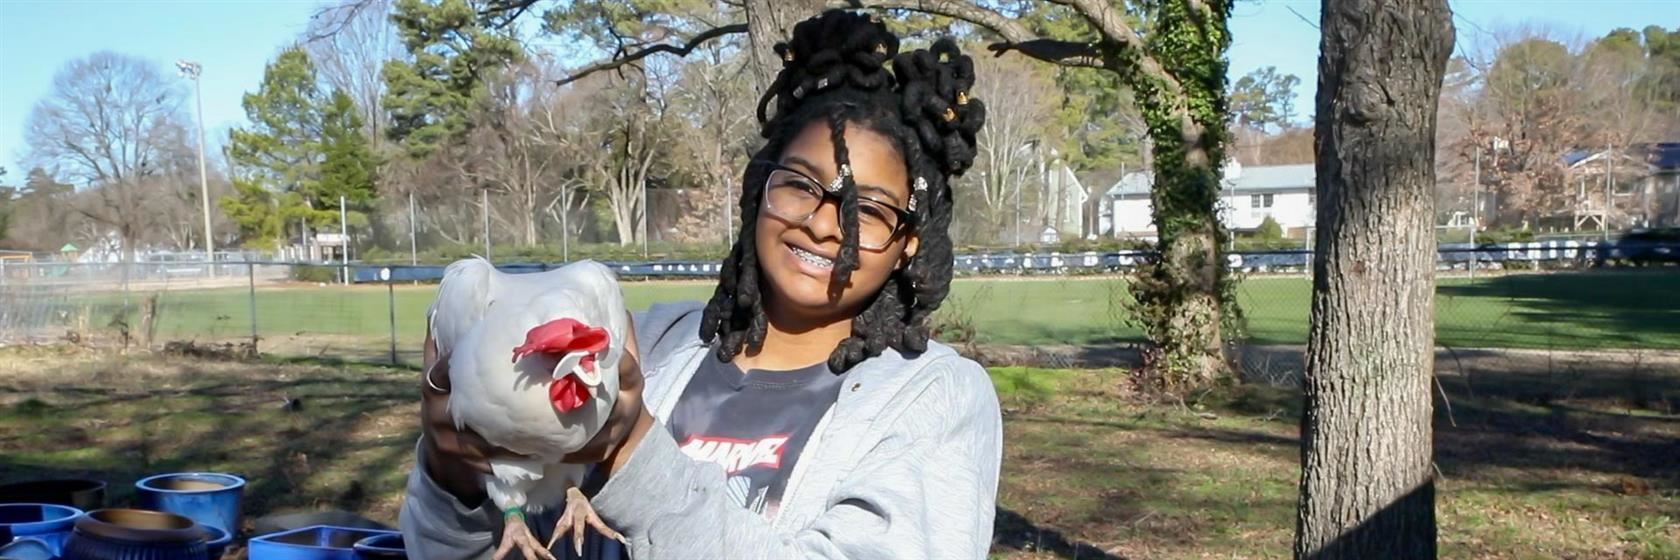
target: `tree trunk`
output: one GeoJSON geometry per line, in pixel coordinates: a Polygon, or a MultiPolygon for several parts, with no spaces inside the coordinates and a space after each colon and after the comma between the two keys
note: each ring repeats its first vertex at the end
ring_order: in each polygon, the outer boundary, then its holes
{"type": "Polygon", "coordinates": [[[1230,42],[1227,28],[1230,3],[1214,3],[1203,12],[1190,3],[1166,2],[1159,5],[1152,48],[1169,77],[1121,73],[1138,93],[1149,135],[1154,177],[1151,188],[1152,216],[1157,234],[1156,258],[1133,274],[1131,290],[1136,302],[1133,312],[1150,343],[1140,381],[1144,388],[1178,396],[1231,379],[1231,360],[1226,354],[1227,327],[1239,319],[1222,245],[1227,235],[1216,212],[1226,145],[1224,53],[1230,42]]]}
{"type": "Polygon", "coordinates": [[[1225,289],[1228,274],[1221,245],[1225,234],[1214,209],[1220,179],[1206,152],[1217,149],[1204,134],[1187,134],[1199,139],[1193,144],[1158,145],[1154,155],[1156,172],[1152,188],[1153,219],[1159,236],[1156,246],[1159,257],[1151,266],[1141,267],[1133,285],[1133,294],[1143,306],[1143,324],[1151,344],[1146,383],[1151,389],[1180,396],[1226,379],[1230,362],[1225,352],[1225,289]]]}
{"type": "Polygon", "coordinates": [[[1454,37],[1447,0],[1323,0],[1315,137],[1318,211],[1312,309],[1306,369],[1306,411],[1302,421],[1302,471],[1295,550],[1296,558],[1436,558],[1432,454],[1432,404],[1434,251],[1434,150],[1437,101],[1454,37]]]}
{"type": "Polygon", "coordinates": [[[819,13],[825,8],[825,0],[747,0],[746,11],[748,27],[748,36],[751,47],[752,62],[749,66],[754,79],[754,91],[763,91],[774,79],[781,66],[781,62],[772,49],[774,45],[791,37],[794,25],[819,13]]]}
{"type": "Polygon", "coordinates": [[[530,246],[535,246],[539,244],[538,229],[538,202],[536,188],[528,185],[525,191],[525,203],[522,214],[525,224],[525,245],[530,246]]]}

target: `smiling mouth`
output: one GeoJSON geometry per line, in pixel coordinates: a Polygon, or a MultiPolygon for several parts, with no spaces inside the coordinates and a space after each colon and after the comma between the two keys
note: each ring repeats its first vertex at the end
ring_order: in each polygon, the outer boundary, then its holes
{"type": "Polygon", "coordinates": [[[788,245],[790,252],[801,261],[814,267],[822,269],[831,269],[833,265],[832,259],[818,255],[800,248],[792,245],[788,245]]]}

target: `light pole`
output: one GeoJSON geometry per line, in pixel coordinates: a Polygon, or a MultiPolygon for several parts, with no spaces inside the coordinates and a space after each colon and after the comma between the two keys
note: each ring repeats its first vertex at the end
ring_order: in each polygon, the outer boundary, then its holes
{"type": "Polygon", "coordinates": [[[198,146],[199,157],[201,196],[205,236],[205,251],[207,267],[211,276],[215,276],[214,259],[214,242],[211,218],[206,169],[204,124],[202,111],[201,64],[182,59],[176,63],[181,75],[193,81],[195,89],[195,98],[197,106],[198,146]]]}

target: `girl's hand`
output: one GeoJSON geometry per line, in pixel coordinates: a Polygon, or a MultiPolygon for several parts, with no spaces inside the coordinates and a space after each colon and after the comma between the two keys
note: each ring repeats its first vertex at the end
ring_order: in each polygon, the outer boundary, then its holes
{"type": "Polygon", "coordinates": [[[448,355],[438,355],[429,330],[425,341],[421,385],[422,400],[420,411],[422,434],[421,452],[428,477],[462,503],[470,507],[483,503],[487,498],[482,476],[490,472],[489,458],[507,453],[494,447],[468,428],[457,429],[448,409],[449,392],[448,355]]]}
{"type": "Polygon", "coordinates": [[[623,356],[619,363],[619,389],[613,409],[600,431],[585,447],[565,457],[564,462],[578,464],[603,464],[609,477],[622,465],[641,438],[653,424],[652,416],[646,411],[642,398],[644,379],[640,367],[639,350],[633,329],[630,329],[623,356]]]}

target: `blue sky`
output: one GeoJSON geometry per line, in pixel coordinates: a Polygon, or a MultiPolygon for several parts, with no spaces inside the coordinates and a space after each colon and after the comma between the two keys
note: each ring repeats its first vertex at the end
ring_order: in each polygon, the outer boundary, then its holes
{"type": "MultiPolygon", "coordinates": [[[[204,64],[204,115],[212,151],[225,138],[227,129],[243,122],[240,96],[258,85],[264,63],[303,31],[319,0],[0,0],[0,164],[11,170],[14,181],[23,174],[23,130],[31,107],[49,90],[54,73],[66,63],[101,50],[113,50],[154,60],[173,75],[173,62],[184,57],[204,64]]],[[[1531,22],[1566,34],[1597,36],[1617,27],[1680,26],[1680,0],[1454,0],[1460,42],[1476,40],[1483,32],[1531,22]]],[[[1310,110],[1315,80],[1318,33],[1306,20],[1317,22],[1319,0],[1242,0],[1236,5],[1231,25],[1234,40],[1230,53],[1232,77],[1266,65],[1301,77],[1303,84],[1296,106],[1302,115],[1310,110]]]]}

